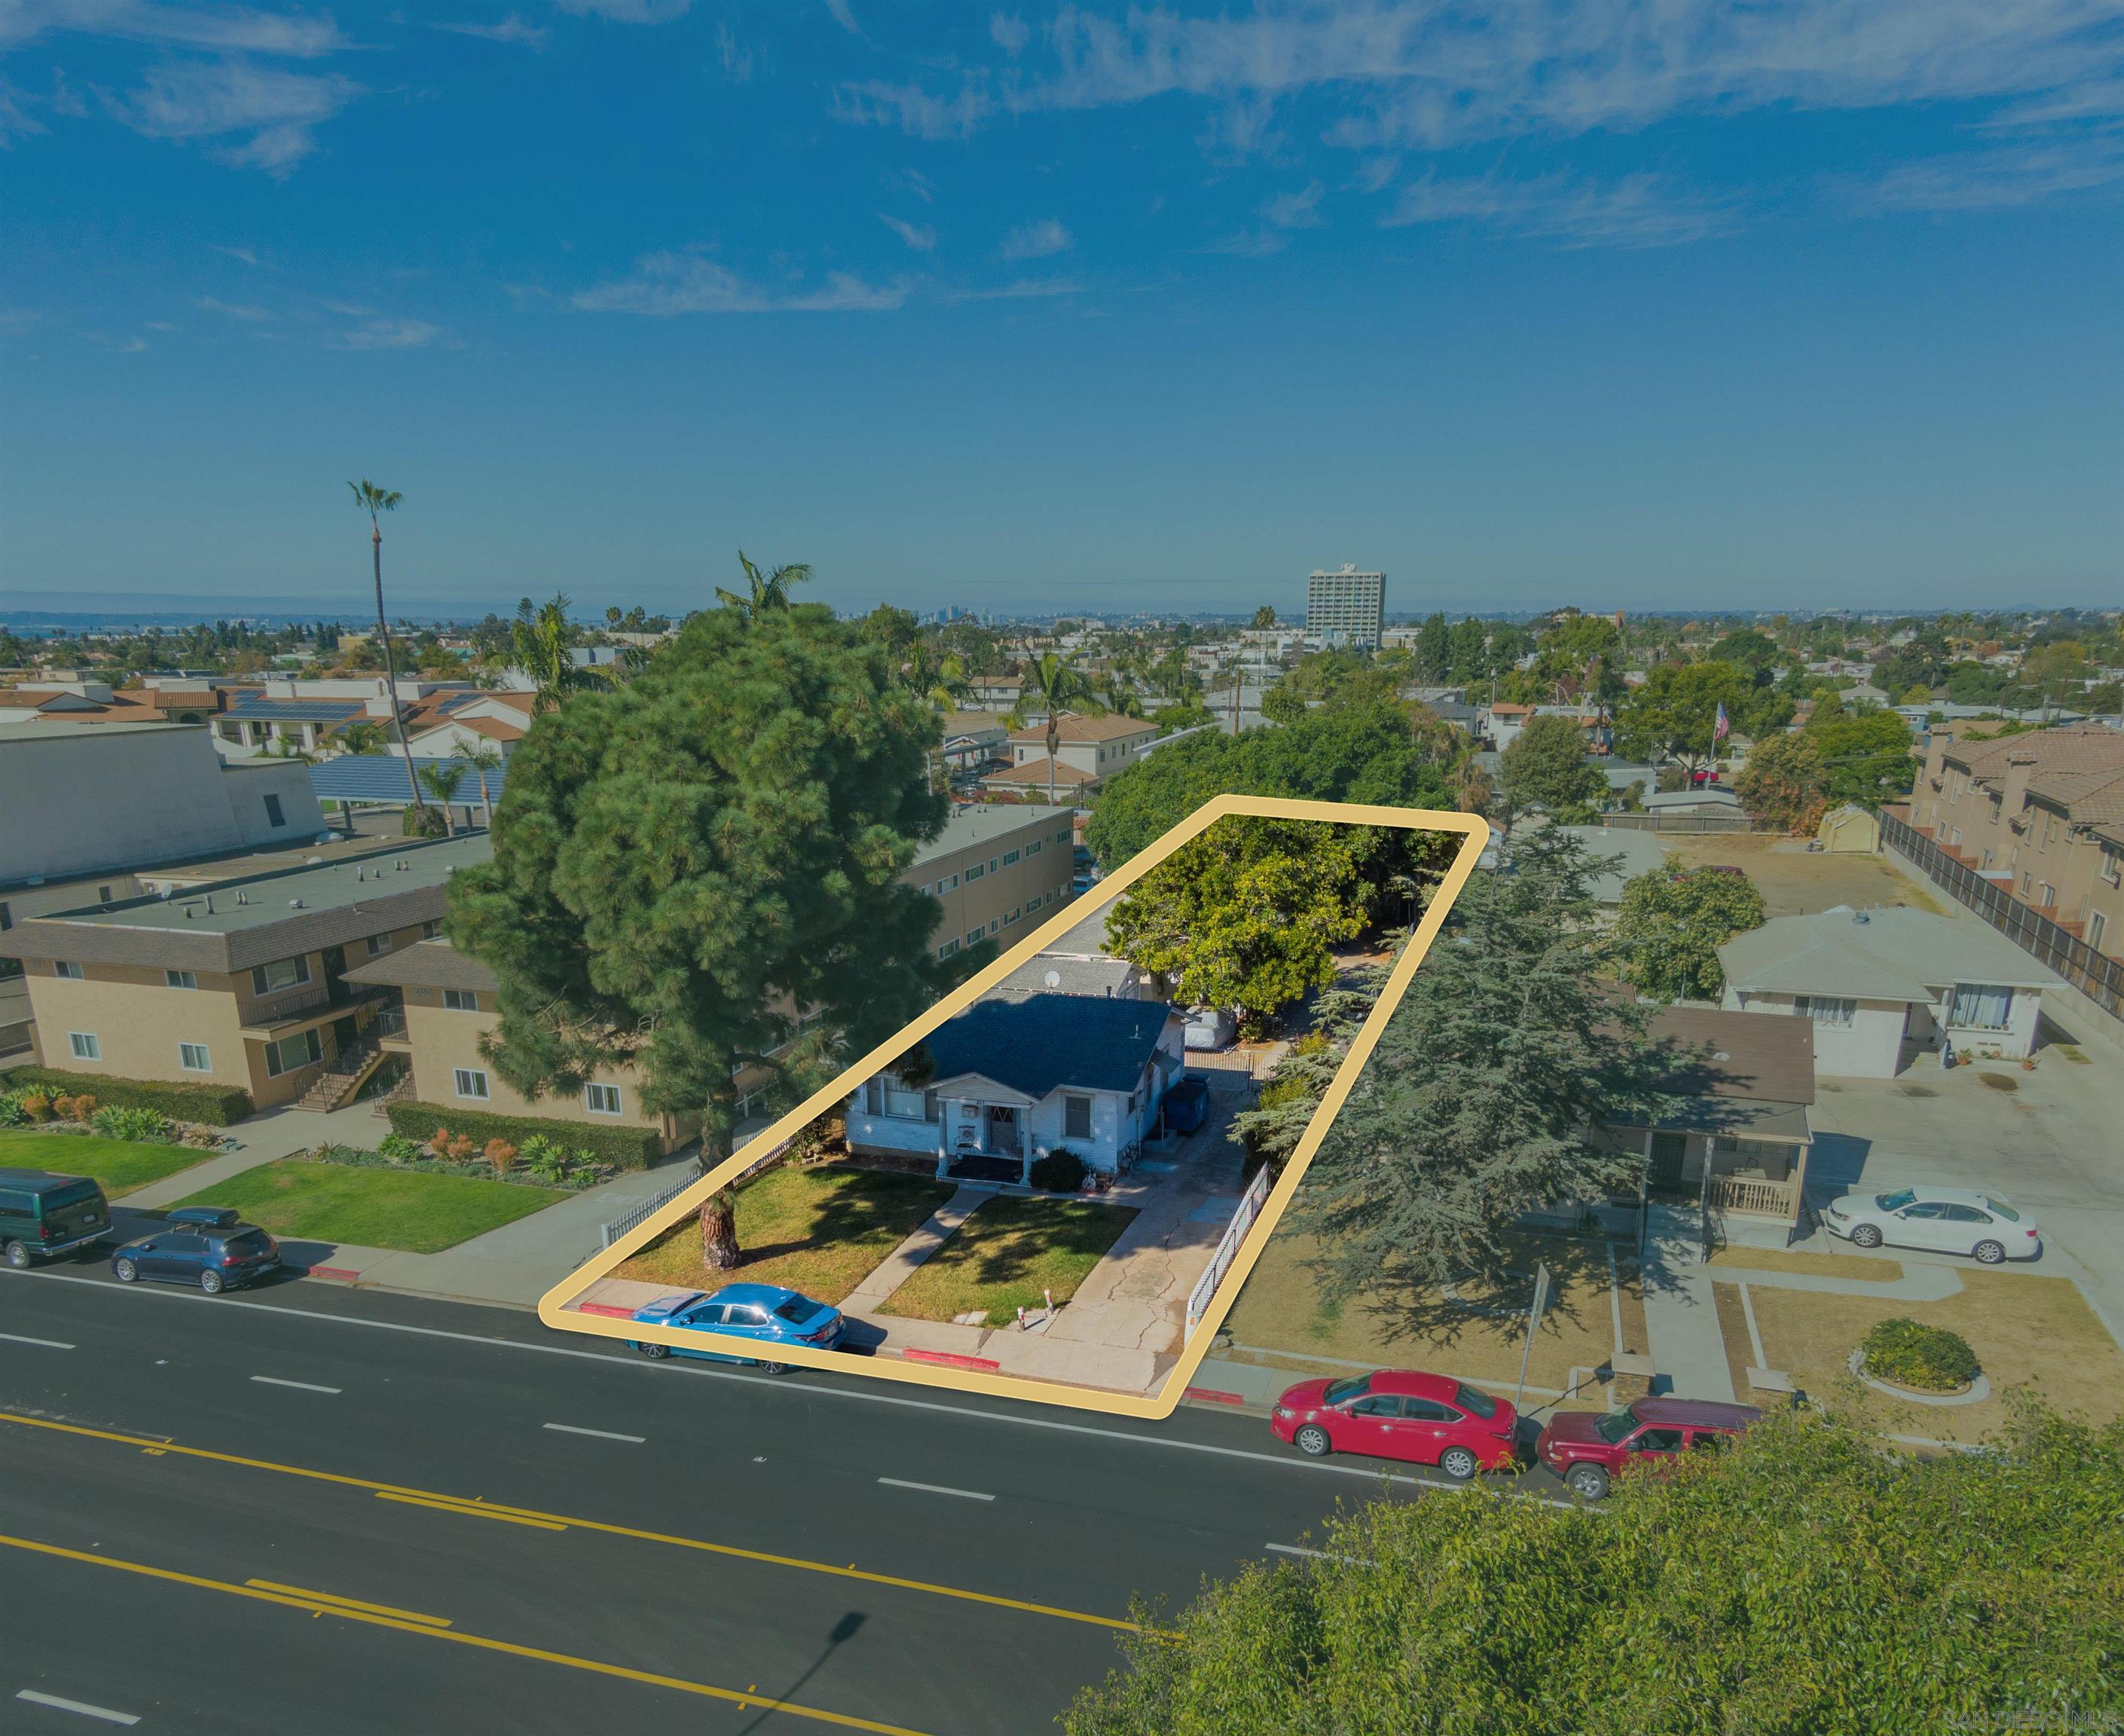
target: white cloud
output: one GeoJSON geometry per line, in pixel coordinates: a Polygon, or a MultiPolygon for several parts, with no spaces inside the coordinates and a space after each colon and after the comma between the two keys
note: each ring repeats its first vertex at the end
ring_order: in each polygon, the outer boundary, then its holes
{"type": "Polygon", "coordinates": [[[693,0],[552,0],[558,10],[575,15],[601,16],[615,22],[657,26],[674,21],[688,12],[693,0]]]}
{"type": "Polygon", "coordinates": [[[754,59],[750,51],[743,49],[726,21],[719,20],[716,26],[715,37],[719,58],[726,78],[732,82],[744,82],[750,80],[754,72],[754,59]]]}
{"type": "Polygon", "coordinates": [[[1849,186],[1851,204],[1862,211],[1917,210],[1937,212],[2006,209],[2104,186],[2124,179],[2124,141],[2110,135],[2087,140],[1973,150],[1898,166],[1869,183],[1849,186]]]}
{"type": "Polygon", "coordinates": [[[48,129],[29,111],[34,99],[3,78],[0,78],[0,147],[4,147],[15,139],[44,133],[48,129]]]}
{"type": "Polygon", "coordinates": [[[77,33],[218,53],[253,53],[286,58],[313,59],[350,47],[328,16],[289,15],[234,5],[206,9],[151,3],[151,0],[12,0],[0,8],[0,46],[16,46],[46,34],[77,33]]]}
{"type": "Polygon", "coordinates": [[[1004,238],[998,256],[1007,261],[1027,261],[1050,256],[1069,250],[1074,243],[1071,233],[1058,219],[1050,219],[1028,222],[1016,228],[1004,238]]]}
{"type": "Polygon", "coordinates": [[[846,31],[860,38],[864,35],[853,15],[848,0],[824,0],[826,9],[836,22],[846,31]]]}
{"type": "Polygon", "coordinates": [[[1075,279],[1051,279],[1045,280],[1020,280],[1000,286],[954,291],[939,298],[948,305],[985,300],[1040,299],[1074,295],[1088,292],[1090,286],[1075,279]]]}
{"type": "Polygon", "coordinates": [[[430,28],[497,43],[523,46],[537,52],[543,51],[550,41],[551,30],[525,20],[513,12],[495,22],[428,21],[430,28]]]}
{"type": "Polygon", "coordinates": [[[1030,40],[1031,32],[1023,19],[1015,15],[998,12],[990,20],[990,37],[1007,55],[1014,59],[1024,51],[1030,40]]]}
{"type": "Polygon", "coordinates": [[[903,305],[911,285],[905,280],[879,286],[846,273],[829,273],[823,288],[779,291],[753,283],[727,267],[695,254],[666,252],[643,256],[630,276],[582,290],[570,298],[569,304],[580,311],[633,313],[661,318],[686,314],[891,310],[903,305]]]}
{"type": "Polygon", "coordinates": [[[1271,197],[1259,207],[1260,214],[1267,223],[1282,230],[1319,227],[1327,221],[1317,209],[1325,191],[1323,184],[1316,180],[1302,190],[1271,197]]]}
{"type": "Polygon", "coordinates": [[[1731,228],[1729,210],[1683,195],[1660,176],[1640,174],[1601,184],[1559,175],[1516,181],[1501,176],[1455,178],[1430,175],[1403,188],[1381,224],[1387,227],[1452,222],[1468,222],[1499,233],[1558,241],[1567,245],[1659,247],[1699,240],[1731,228]]]}
{"type": "Polygon", "coordinates": [[[171,63],[149,68],[142,87],[122,98],[104,99],[113,115],[142,135],[162,139],[212,139],[209,153],[233,166],[258,167],[277,177],[284,176],[317,147],[312,129],[337,114],[361,89],[340,75],[298,73],[234,59],[224,61],[171,63]]]}
{"type": "Polygon", "coordinates": [[[891,125],[921,139],[937,140],[968,137],[998,111],[995,102],[977,81],[969,81],[956,93],[938,96],[917,86],[869,81],[841,85],[835,91],[833,108],[836,117],[848,123],[891,125]]]}
{"type": "Polygon", "coordinates": [[[336,343],[341,347],[359,350],[406,349],[424,346],[440,335],[439,328],[427,322],[410,318],[371,318],[357,326],[337,334],[336,343]]]}
{"type": "Polygon", "coordinates": [[[269,309],[254,305],[230,303],[213,297],[195,298],[194,305],[200,309],[242,322],[256,323],[270,321],[275,317],[269,309]]]}
{"type": "Polygon", "coordinates": [[[896,234],[911,249],[924,252],[933,251],[937,242],[937,233],[933,226],[913,224],[886,213],[879,212],[878,219],[896,234]]]}
{"type": "Polygon", "coordinates": [[[217,244],[209,244],[214,251],[223,253],[251,266],[256,266],[260,263],[258,255],[252,250],[248,248],[217,244]]]}

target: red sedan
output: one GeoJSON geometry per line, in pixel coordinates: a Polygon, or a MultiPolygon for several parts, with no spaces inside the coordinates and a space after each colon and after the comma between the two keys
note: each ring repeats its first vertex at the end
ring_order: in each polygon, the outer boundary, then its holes
{"type": "Polygon", "coordinates": [[[1515,1406],[1450,1377],[1407,1371],[1382,1371],[1341,1380],[1306,1381],[1284,1392],[1271,1414],[1274,1435],[1313,1457],[1342,1451],[1436,1465],[1454,1480],[1467,1480],[1480,1470],[1511,1468],[1518,1461],[1515,1406]]]}

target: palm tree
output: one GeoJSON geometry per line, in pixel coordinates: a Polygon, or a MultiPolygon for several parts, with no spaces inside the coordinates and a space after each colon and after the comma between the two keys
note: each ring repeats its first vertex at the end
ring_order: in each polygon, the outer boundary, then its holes
{"type": "MultiPolygon", "coordinates": [[[[972,690],[958,656],[942,652],[936,639],[926,635],[919,635],[909,645],[900,671],[900,679],[909,689],[947,714],[972,690]]],[[[937,762],[932,761],[933,774],[937,762]]]]}
{"type": "Polygon", "coordinates": [[[1097,685],[1097,695],[1107,712],[1115,715],[1133,718],[1143,717],[1144,710],[1140,698],[1134,683],[1125,671],[1117,666],[1103,674],[1097,685]]]}
{"type": "Polygon", "coordinates": [[[493,807],[490,777],[498,782],[505,764],[505,755],[493,743],[482,741],[475,747],[460,748],[454,759],[478,779],[484,826],[491,830],[493,807]]]}
{"type": "Polygon", "coordinates": [[[376,755],[388,752],[388,739],[382,727],[369,720],[361,719],[348,724],[331,739],[341,753],[357,756],[376,755]]]}
{"type": "Polygon", "coordinates": [[[737,609],[749,619],[768,609],[787,609],[790,604],[790,590],[795,585],[810,581],[813,571],[808,563],[787,563],[766,574],[740,549],[737,555],[749,586],[749,595],[740,595],[717,586],[717,595],[724,603],[737,609]]]}
{"type": "Polygon", "coordinates": [[[447,836],[454,836],[454,823],[450,812],[450,807],[468,771],[463,764],[455,760],[430,761],[417,767],[415,776],[416,788],[425,788],[441,807],[447,836]]]}
{"type": "MultiPolygon", "coordinates": [[[[403,499],[402,492],[383,489],[365,478],[359,482],[347,482],[359,508],[371,518],[373,568],[378,633],[384,664],[388,700],[401,750],[411,773],[411,756],[397,693],[391,638],[384,605],[380,571],[380,515],[394,510],[403,499]]],[[[416,807],[425,814],[425,806],[417,782],[412,789],[416,807]]]]}
{"type": "Polygon", "coordinates": [[[1045,712],[1050,806],[1055,803],[1055,768],[1060,739],[1060,721],[1065,712],[1098,715],[1104,710],[1088,680],[1070,660],[1053,652],[1043,652],[1026,661],[1020,671],[1021,694],[1008,720],[1013,729],[1022,727],[1036,708],[1045,712]]]}
{"type": "Polygon", "coordinates": [[[533,613],[529,598],[522,600],[511,628],[514,665],[533,683],[535,713],[557,708],[570,694],[599,683],[599,678],[574,661],[570,653],[574,633],[566,614],[571,600],[558,593],[533,613]]]}

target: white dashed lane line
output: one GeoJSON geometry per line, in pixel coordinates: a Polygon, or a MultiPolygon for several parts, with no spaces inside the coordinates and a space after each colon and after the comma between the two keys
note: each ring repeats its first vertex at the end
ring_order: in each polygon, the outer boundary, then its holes
{"type": "Polygon", "coordinates": [[[0,1340],[40,1347],[64,1350],[72,1350],[78,1348],[74,1343],[10,1333],[0,1333],[0,1340]]]}
{"type": "Polygon", "coordinates": [[[646,1437],[636,1435],[548,1422],[541,1426],[547,1431],[635,1444],[644,1444],[646,1437]]]}
{"type": "Polygon", "coordinates": [[[985,1502],[994,1501],[994,1494],[888,1477],[881,1477],[876,1480],[880,1484],[921,1492],[985,1502]]]}
{"type": "Polygon", "coordinates": [[[339,1387],[254,1374],[248,1378],[255,1383],[333,1395],[341,1395],[343,1390],[339,1387]]]}
{"type": "Polygon", "coordinates": [[[56,1710],[71,1713],[102,1722],[121,1726],[132,1726],[140,1721],[138,1716],[111,1709],[26,1689],[18,1691],[15,1697],[18,1701],[56,1710]]]}

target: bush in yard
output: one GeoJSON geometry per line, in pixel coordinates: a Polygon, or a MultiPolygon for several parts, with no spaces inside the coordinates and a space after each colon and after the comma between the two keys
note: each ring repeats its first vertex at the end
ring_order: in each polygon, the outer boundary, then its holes
{"type": "Polygon", "coordinates": [[[458,1109],[407,1099],[391,1103],[387,1112],[393,1130],[416,1141],[424,1141],[441,1126],[477,1141],[498,1136],[510,1140],[523,1152],[530,1139],[541,1136],[562,1148],[623,1170],[650,1167],[661,1154],[658,1134],[649,1128],[574,1124],[538,1118],[458,1109]]]}
{"type": "Polygon", "coordinates": [[[1050,1192],[1074,1193],[1081,1188],[1088,1168],[1080,1155],[1064,1147],[1051,1150],[1034,1161],[1030,1169],[1030,1182],[1033,1187],[1050,1192]]]}
{"type": "Polygon", "coordinates": [[[1924,1391],[1948,1392],[1967,1386],[1981,1370],[1977,1358],[1967,1342],[1951,1330],[1899,1317],[1881,1320],[1870,1330],[1861,1348],[1863,1367],[1875,1378],[1924,1391]]]}
{"type": "Polygon", "coordinates": [[[97,1099],[92,1095],[83,1094],[73,1096],[61,1095],[52,1099],[52,1108],[55,1116],[78,1123],[87,1123],[97,1108],[97,1099]]]}
{"type": "Polygon", "coordinates": [[[175,1141],[176,1130],[170,1118],[153,1109],[115,1105],[96,1109],[88,1119],[95,1131],[112,1138],[143,1142],[168,1143],[175,1141]]]}
{"type": "Polygon", "coordinates": [[[30,1094],[19,1090],[0,1090],[0,1128],[14,1128],[30,1126],[31,1118],[24,1107],[23,1099],[30,1094]]]}
{"type": "Polygon", "coordinates": [[[416,1141],[395,1131],[388,1135],[379,1142],[378,1153],[388,1161],[400,1163],[417,1160],[420,1155],[420,1146],[416,1141]]]}
{"type": "Polygon", "coordinates": [[[498,1179],[505,1179],[519,1155],[518,1148],[505,1139],[496,1137],[486,1141],[482,1149],[482,1155],[486,1161],[491,1165],[498,1179]]]}
{"type": "Polygon", "coordinates": [[[101,1104],[155,1109],[175,1120],[222,1127],[246,1119],[255,1112],[249,1094],[240,1088],[200,1084],[137,1080],[26,1065],[11,1069],[0,1077],[0,1083],[12,1088],[38,1087],[47,1104],[53,1094],[91,1089],[101,1104]]]}

